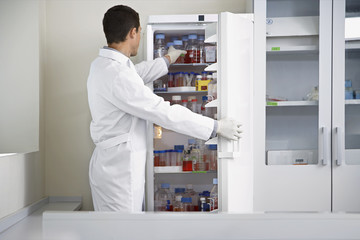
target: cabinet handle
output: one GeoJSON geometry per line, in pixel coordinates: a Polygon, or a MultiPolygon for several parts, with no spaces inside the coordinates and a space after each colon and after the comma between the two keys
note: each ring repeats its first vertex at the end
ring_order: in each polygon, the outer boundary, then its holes
{"type": "Polygon", "coordinates": [[[320,133],[322,136],[320,148],[321,156],[320,155],[320,160],[322,163],[322,165],[327,165],[327,155],[326,157],[327,150],[327,146],[326,127],[321,127],[320,133]]]}
{"type": "Polygon", "coordinates": [[[341,140],[342,135],[341,133],[341,129],[340,127],[336,127],[335,129],[336,135],[336,156],[337,160],[336,158],[336,163],[338,166],[342,165],[342,159],[341,155],[342,157],[341,151],[342,147],[341,140]]]}

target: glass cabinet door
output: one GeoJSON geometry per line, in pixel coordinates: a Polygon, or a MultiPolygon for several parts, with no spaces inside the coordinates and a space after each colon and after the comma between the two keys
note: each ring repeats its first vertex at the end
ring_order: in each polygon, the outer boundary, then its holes
{"type": "Polygon", "coordinates": [[[334,31],[333,35],[334,43],[333,55],[334,60],[333,93],[333,162],[333,211],[341,211],[360,212],[360,110],[360,12],[360,1],[352,0],[342,1],[334,1],[334,31]]]}
{"type": "Polygon", "coordinates": [[[331,29],[332,1],[312,0],[299,1],[295,0],[268,0],[266,16],[266,43],[267,47],[266,62],[266,107],[265,160],[261,170],[263,188],[262,195],[264,195],[263,210],[268,211],[330,211],[331,199],[330,131],[331,125],[331,29]]]}

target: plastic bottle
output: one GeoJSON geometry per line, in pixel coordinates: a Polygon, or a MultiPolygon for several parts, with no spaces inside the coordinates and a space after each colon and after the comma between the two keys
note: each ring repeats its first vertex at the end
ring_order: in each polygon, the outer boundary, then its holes
{"type": "Polygon", "coordinates": [[[208,102],[209,104],[208,98],[207,96],[203,96],[202,98],[201,113],[203,116],[212,117],[213,117],[211,113],[211,108],[206,108],[205,106],[208,102]]]}
{"type": "Polygon", "coordinates": [[[208,72],[207,71],[203,71],[201,72],[202,80],[207,80],[208,72]]]}
{"type": "Polygon", "coordinates": [[[213,180],[213,186],[210,192],[210,208],[211,206],[210,211],[212,211],[218,209],[218,180],[219,179],[215,178],[213,180]]]}
{"type": "Polygon", "coordinates": [[[173,211],[176,212],[181,212],[183,208],[183,205],[181,201],[182,197],[183,196],[176,196],[175,199],[173,206],[173,211]]]}
{"type": "Polygon", "coordinates": [[[185,57],[185,63],[198,63],[198,52],[197,35],[195,34],[190,34],[188,37],[188,43],[186,49],[187,53],[185,57]]]}
{"type": "Polygon", "coordinates": [[[199,61],[197,62],[201,63],[205,63],[205,51],[204,36],[202,35],[198,37],[198,43],[199,49],[198,53],[199,51],[198,57],[199,61]]]}
{"type": "Polygon", "coordinates": [[[190,155],[190,151],[185,151],[185,152],[182,159],[182,166],[183,166],[182,168],[184,172],[189,171],[193,171],[192,166],[192,161],[189,156],[190,155]]]}
{"type": "Polygon", "coordinates": [[[159,166],[166,166],[166,155],[164,150],[160,150],[162,151],[159,151],[160,158],[158,159],[160,159],[159,162],[159,166]]]}
{"type": "Polygon", "coordinates": [[[155,194],[155,211],[172,211],[172,195],[170,192],[169,187],[170,189],[170,184],[166,183],[162,183],[161,185],[161,189],[158,190],[155,194]]]}
{"type": "Polygon", "coordinates": [[[200,82],[202,79],[202,75],[196,75],[195,85],[196,89],[197,91],[198,89],[199,80],[200,82]]]}
{"type": "Polygon", "coordinates": [[[200,204],[199,202],[200,207],[200,211],[203,212],[205,212],[207,208],[206,198],[202,196],[200,198],[200,204]]]}
{"type": "MultiPolygon", "coordinates": [[[[172,46],[176,49],[180,50],[184,50],[183,44],[182,40],[175,40],[174,42],[174,46],[172,46]]],[[[178,58],[175,63],[184,63],[185,54],[181,54],[178,58]]]]}
{"type": "Polygon", "coordinates": [[[175,75],[175,87],[180,87],[184,86],[184,72],[177,72],[175,75]]]}
{"type": "Polygon", "coordinates": [[[175,151],[174,149],[175,159],[175,166],[182,166],[183,150],[177,149],[175,151]]]}
{"type": "Polygon", "coordinates": [[[176,95],[172,96],[172,102],[171,100],[172,105],[175,104],[180,104],[181,105],[182,104],[181,100],[181,96],[179,95],[176,95]]]}
{"type": "Polygon", "coordinates": [[[171,154],[173,150],[165,150],[165,166],[171,166],[171,155],[173,154],[171,154]]]}
{"type": "Polygon", "coordinates": [[[166,55],[165,40],[165,35],[161,33],[159,33],[155,35],[154,53],[154,58],[164,57],[166,55]]]}
{"type": "Polygon", "coordinates": [[[193,186],[192,184],[188,184],[186,185],[185,196],[187,197],[191,197],[192,201],[192,207],[193,211],[199,211],[198,204],[198,200],[199,202],[198,194],[193,190],[193,186]]]}
{"type": "Polygon", "coordinates": [[[175,188],[174,192],[175,192],[174,198],[175,197],[179,196],[184,197],[185,195],[185,188],[175,188]]]}
{"type": "Polygon", "coordinates": [[[181,105],[185,107],[187,107],[188,100],[184,99],[182,99],[182,101],[181,105]]]}

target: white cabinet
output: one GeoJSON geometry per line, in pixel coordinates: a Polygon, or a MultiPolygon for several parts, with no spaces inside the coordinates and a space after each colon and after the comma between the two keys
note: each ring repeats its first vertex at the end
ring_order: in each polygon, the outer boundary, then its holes
{"type": "MultiPolygon", "coordinates": [[[[268,211],[360,211],[360,191],[355,190],[360,178],[360,171],[354,159],[359,158],[360,138],[360,109],[357,100],[345,100],[345,77],[352,78],[354,88],[359,88],[360,78],[358,72],[359,55],[356,50],[345,50],[344,28],[345,20],[345,1],[313,0],[298,1],[294,0],[279,1],[275,0],[255,1],[255,16],[259,14],[266,17],[266,32],[265,36],[258,32],[258,37],[266,38],[266,66],[261,65],[266,72],[266,76],[259,75],[256,79],[259,92],[265,95],[262,106],[259,101],[255,102],[255,115],[264,116],[255,120],[257,125],[264,126],[254,137],[260,139],[255,151],[262,151],[255,163],[255,210],[268,211]],[[337,160],[339,155],[341,166],[337,160]]],[[[352,0],[352,5],[358,5],[352,9],[359,11],[359,4],[352,0]]]]}

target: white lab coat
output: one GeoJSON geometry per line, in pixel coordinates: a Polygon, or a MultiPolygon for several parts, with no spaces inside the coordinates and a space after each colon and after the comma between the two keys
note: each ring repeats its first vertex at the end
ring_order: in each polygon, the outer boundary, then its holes
{"type": "Polygon", "coordinates": [[[179,132],[186,135],[205,140],[209,139],[214,127],[214,120],[194,113],[179,105],[171,105],[162,98],[156,95],[144,84],[155,80],[168,72],[165,60],[161,58],[138,64],[134,66],[130,59],[119,52],[109,49],[100,49],[99,56],[92,62],[87,84],[89,105],[92,117],[90,129],[92,139],[96,146],[90,162],[89,173],[89,179],[93,198],[94,210],[99,211],[141,212],[144,193],[146,153],[146,120],[157,124],[165,128],[179,132]]]}

